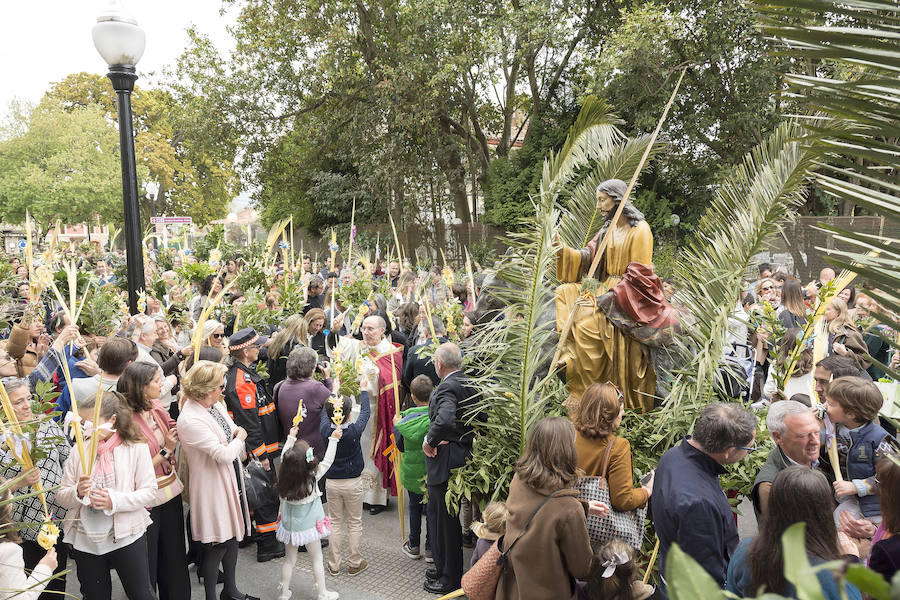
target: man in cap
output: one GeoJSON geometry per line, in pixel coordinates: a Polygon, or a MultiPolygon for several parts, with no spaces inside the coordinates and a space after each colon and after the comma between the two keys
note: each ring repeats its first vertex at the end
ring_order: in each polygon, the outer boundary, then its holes
{"type": "MultiPolygon", "coordinates": [[[[280,430],[274,402],[269,396],[262,378],[254,369],[259,356],[259,348],[267,342],[266,336],[259,336],[253,328],[244,328],[234,333],[229,340],[231,364],[226,376],[224,395],[228,412],[236,424],[247,431],[246,445],[247,453],[256,457],[267,471],[274,471],[274,459],[278,455],[280,430]]],[[[256,524],[257,560],[263,562],[284,556],[285,552],[284,546],[275,539],[279,505],[277,500],[270,505],[255,508],[253,518],[256,524]]]]}

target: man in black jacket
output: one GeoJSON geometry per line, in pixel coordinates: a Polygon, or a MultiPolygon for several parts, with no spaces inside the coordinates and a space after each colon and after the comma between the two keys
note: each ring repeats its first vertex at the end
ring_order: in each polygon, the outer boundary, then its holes
{"type": "Polygon", "coordinates": [[[458,517],[450,514],[445,499],[451,470],[463,466],[472,451],[473,431],[464,422],[466,411],[476,395],[461,371],[462,357],[458,346],[452,343],[444,343],[435,351],[434,365],[441,382],[433,391],[429,401],[429,413],[430,427],[423,443],[423,450],[426,456],[426,481],[428,497],[427,511],[433,537],[434,568],[427,571],[424,589],[432,593],[446,594],[459,588],[463,571],[462,554],[462,529],[458,517]]]}
{"type": "MultiPolygon", "coordinates": [[[[719,482],[719,476],[726,472],[724,465],[739,462],[755,449],[756,417],[739,403],[711,403],[704,407],[694,427],[693,436],[689,436],[679,445],[669,450],[662,456],[656,471],[651,506],[654,526],[660,543],[659,560],[660,573],[665,573],[665,562],[672,543],[677,543],[680,549],[697,561],[720,586],[724,587],[728,563],[739,542],[738,533],[731,508],[719,482]]],[[[664,578],[658,592],[662,598],[667,598],[664,578]]]]}

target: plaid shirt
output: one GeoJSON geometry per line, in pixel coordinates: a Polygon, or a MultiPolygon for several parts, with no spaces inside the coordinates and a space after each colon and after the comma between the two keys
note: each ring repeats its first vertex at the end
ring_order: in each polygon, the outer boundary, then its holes
{"type": "MultiPolygon", "coordinates": [[[[40,480],[46,492],[47,503],[52,517],[59,524],[66,514],[66,509],[57,504],[55,496],[56,489],[60,484],[65,463],[69,456],[70,448],[59,425],[54,420],[47,420],[39,425],[36,445],[47,455],[37,461],[36,465],[40,472],[40,480]]],[[[13,522],[27,524],[37,524],[19,532],[24,540],[36,540],[39,528],[44,519],[43,505],[37,496],[13,503],[13,522]]],[[[20,466],[15,460],[8,448],[4,444],[0,460],[0,475],[8,480],[18,476],[22,470],[20,466]]],[[[35,491],[29,486],[14,492],[14,496],[29,494],[35,491]]]]}

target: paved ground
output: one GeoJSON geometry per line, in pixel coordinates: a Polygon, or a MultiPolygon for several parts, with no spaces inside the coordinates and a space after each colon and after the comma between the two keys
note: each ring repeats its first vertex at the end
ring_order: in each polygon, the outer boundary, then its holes
{"type": "MultiPolygon", "coordinates": [[[[400,536],[396,502],[392,501],[388,510],[374,517],[364,511],[362,553],[369,565],[367,570],[353,577],[346,574],[346,560],[342,574],[333,576],[325,570],[329,589],[338,591],[344,600],[434,600],[438,597],[422,590],[426,565],[423,559],[412,561],[400,552],[400,536]]],[[[263,600],[277,599],[282,559],[261,564],[256,562],[255,545],[241,550],[238,561],[238,586],[242,591],[258,596],[263,600]]],[[[310,562],[307,554],[300,552],[292,582],[293,600],[316,599],[310,562]]],[[[741,513],[738,526],[741,539],[756,534],[756,523],[751,503],[745,499],[739,507],[741,513]]],[[[204,600],[203,587],[197,582],[195,570],[191,567],[192,587],[192,600],[204,600]]],[[[80,597],[74,563],[69,562],[73,572],[68,579],[67,591],[75,597],[80,597]]],[[[125,600],[125,595],[117,580],[114,585],[113,600],[125,600]]],[[[472,550],[465,550],[464,564],[468,564],[472,550]]]]}
{"type": "MultiPolygon", "coordinates": [[[[423,591],[424,575],[427,566],[424,559],[411,560],[400,552],[400,528],[395,498],[388,509],[375,517],[364,511],[361,553],[370,566],[363,572],[351,578],[346,571],[346,559],[341,575],[333,576],[325,569],[328,589],[338,591],[342,600],[433,600],[439,597],[423,591]]],[[[237,585],[241,591],[257,596],[264,600],[277,599],[282,559],[260,564],[256,562],[255,545],[239,550],[237,585]]],[[[315,600],[316,595],[310,561],[307,553],[299,553],[292,582],[293,600],[315,600]]],[[[70,562],[72,572],[67,581],[67,591],[78,599],[80,595],[74,563],[70,562]]],[[[195,570],[192,566],[190,573],[192,580],[192,600],[202,600],[204,596],[203,586],[197,582],[195,570]]],[[[114,581],[113,600],[125,600],[126,596],[118,581],[114,581]]],[[[472,550],[465,550],[464,561],[468,565],[472,550]]]]}

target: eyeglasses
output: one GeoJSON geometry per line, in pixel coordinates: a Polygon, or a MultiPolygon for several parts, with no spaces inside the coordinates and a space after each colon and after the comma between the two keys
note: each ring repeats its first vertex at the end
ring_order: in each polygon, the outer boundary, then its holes
{"type": "Polygon", "coordinates": [[[761,290],[762,292],[773,291],[774,289],[772,286],[762,287],[761,290]]]}
{"type": "Polygon", "coordinates": [[[754,444],[753,446],[748,447],[744,446],[738,447],[738,449],[746,451],[748,454],[754,452],[757,448],[758,447],[754,444]]]}
{"type": "Polygon", "coordinates": [[[225,334],[223,333],[221,334],[215,333],[210,336],[216,339],[221,339],[225,337],[225,334]]]}

